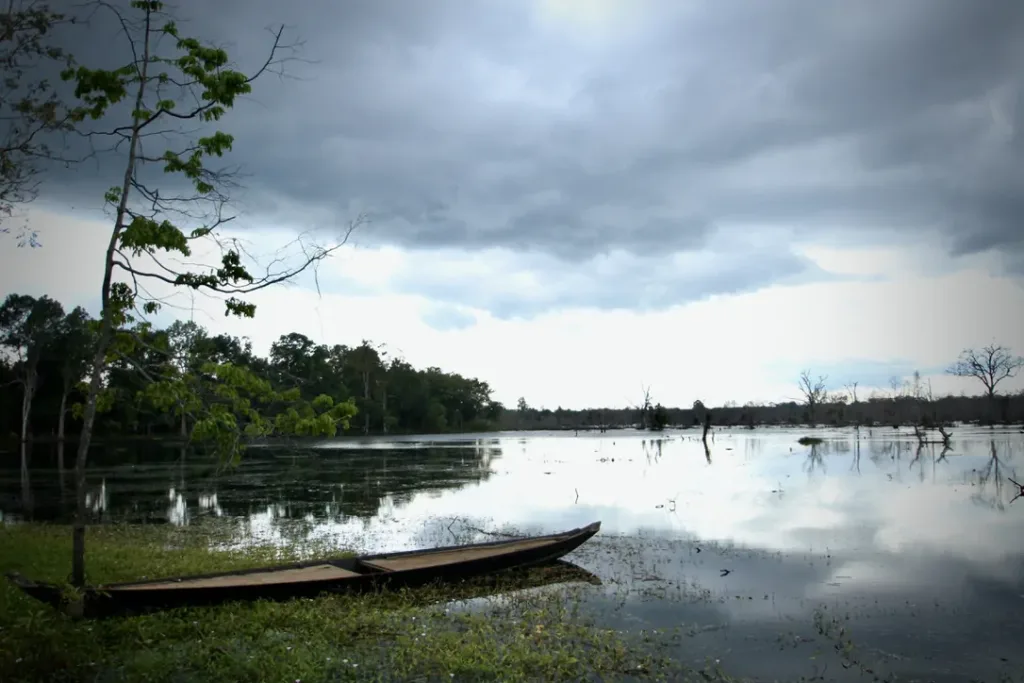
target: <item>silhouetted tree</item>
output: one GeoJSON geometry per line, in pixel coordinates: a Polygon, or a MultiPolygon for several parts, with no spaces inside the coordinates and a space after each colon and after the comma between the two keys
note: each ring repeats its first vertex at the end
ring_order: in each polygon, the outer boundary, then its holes
{"type": "Polygon", "coordinates": [[[808,422],[815,424],[817,417],[817,407],[820,403],[824,402],[827,396],[827,391],[826,386],[827,376],[820,376],[816,381],[812,380],[809,369],[801,372],[799,380],[799,388],[802,394],[808,410],[808,422]]]}
{"type": "Polygon", "coordinates": [[[1024,364],[1024,357],[1013,356],[1008,348],[998,345],[988,345],[979,350],[969,349],[962,351],[957,361],[948,368],[947,372],[952,375],[962,377],[972,377],[982,382],[987,396],[991,399],[995,396],[997,387],[1002,381],[1014,377],[1024,364]]]}

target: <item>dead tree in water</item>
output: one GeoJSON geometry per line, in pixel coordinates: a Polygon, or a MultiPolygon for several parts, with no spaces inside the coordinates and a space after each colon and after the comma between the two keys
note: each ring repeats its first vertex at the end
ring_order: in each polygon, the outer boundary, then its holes
{"type": "Polygon", "coordinates": [[[965,348],[956,362],[947,369],[947,373],[959,377],[973,377],[982,383],[989,402],[990,418],[990,427],[995,421],[995,402],[997,386],[1004,380],[1012,379],[1024,365],[1024,357],[1013,355],[1008,348],[993,343],[978,350],[965,348]]]}
{"type": "Polygon", "coordinates": [[[703,430],[702,436],[702,440],[707,447],[707,436],[710,429],[712,425],[712,416],[711,411],[707,411],[705,414],[703,430]]]}
{"type": "Polygon", "coordinates": [[[651,397],[651,387],[642,385],[641,386],[643,393],[643,401],[641,405],[633,405],[634,409],[638,410],[640,414],[640,425],[641,429],[648,429],[652,423],[652,417],[653,407],[651,397]]]}
{"type": "Polygon", "coordinates": [[[820,404],[826,402],[828,396],[828,392],[826,386],[827,376],[820,376],[817,381],[812,380],[809,369],[801,372],[799,383],[799,387],[808,409],[808,422],[813,428],[817,423],[817,409],[820,404]]]}
{"type": "MultiPolygon", "coordinates": [[[[924,428],[917,424],[913,424],[914,434],[920,445],[927,443],[940,443],[935,441],[928,441],[926,432],[924,428]]],[[[941,443],[946,449],[950,447],[950,441],[952,434],[946,431],[944,427],[940,425],[937,429],[941,436],[941,443]]]]}
{"type": "Polygon", "coordinates": [[[950,441],[952,434],[948,432],[946,432],[943,426],[939,425],[937,428],[942,438],[942,443],[945,448],[950,448],[950,441]]]}
{"type": "Polygon", "coordinates": [[[1022,485],[1013,479],[1008,477],[1008,480],[1015,486],[1019,489],[1019,490],[1014,497],[1010,502],[1011,504],[1019,498],[1024,497],[1024,485],[1022,485]]]}

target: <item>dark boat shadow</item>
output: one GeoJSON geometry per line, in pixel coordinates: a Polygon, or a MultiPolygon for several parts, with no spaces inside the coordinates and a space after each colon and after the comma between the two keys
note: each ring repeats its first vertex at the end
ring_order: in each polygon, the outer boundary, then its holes
{"type": "MultiPolygon", "coordinates": [[[[428,606],[441,603],[457,602],[496,597],[523,591],[560,585],[584,583],[594,586],[601,586],[603,582],[597,575],[579,566],[564,560],[557,560],[545,565],[510,570],[495,574],[468,579],[456,583],[440,581],[423,587],[403,589],[394,593],[405,606],[428,606]]],[[[386,590],[378,594],[387,595],[386,590]]]]}

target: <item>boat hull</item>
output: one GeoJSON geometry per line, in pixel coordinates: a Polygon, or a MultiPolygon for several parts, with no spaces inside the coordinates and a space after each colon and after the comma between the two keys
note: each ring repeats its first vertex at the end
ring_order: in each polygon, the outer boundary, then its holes
{"type": "Polygon", "coordinates": [[[512,541],[499,541],[434,549],[301,562],[275,567],[90,587],[81,592],[81,599],[71,598],[59,585],[33,581],[17,573],[9,573],[7,577],[25,593],[70,614],[90,618],[133,615],[170,608],[209,606],[230,602],[263,600],[278,601],[314,597],[331,593],[353,594],[418,587],[432,584],[464,580],[553,562],[573,551],[596,534],[601,529],[598,523],[561,533],[512,541]],[[304,572],[322,569],[327,578],[279,580],[287,572],[299,577],[304,572]],[[406,567],[392,570],[383,569],[383,565],[406,567]]]}

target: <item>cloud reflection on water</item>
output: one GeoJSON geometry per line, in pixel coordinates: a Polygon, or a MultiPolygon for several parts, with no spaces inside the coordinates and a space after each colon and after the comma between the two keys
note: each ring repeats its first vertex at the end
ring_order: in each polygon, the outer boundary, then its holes
{"type": "MultiPolygon", "coordinates": [[[[895,448],[892,441],[863,438],[858,445],[849,436],[814,447],[796,446],[794,432],[747,433],[718,434],[710,467],[699,441],[678,433],[658,439],[624,433],[598,438],[503,439],[499,448],[506,453],[492,460],[498,476],[451,490],[413,493],[401,501],[390,495],[382,497],[379,514],[369,518],[346,518],[328,510],[301,524],[304,537],[367,551],[418,548],[432,535],[443,520],[468,517],[529,532],[551,531],[602,519],[604,535],[632,535],[642,530],[677,539],[698,539],[773,553],[831,555],[833,582],[850,589],[899,590],[927,585],[933,589],[962,580],[964,570],[995,581],[1019,582],[1024,516],[990,504],[978,505],[978,498],[1004,503],[1013,492],[977,480],[997,456],[1005,475],[1012,476],[1021,450],[1012,435],[979,433],[956,441],[954,451],[939,462],[940,450],[927,444],[916,461],[914,443],[895,448]],[[907,575],[906,558],[916,558],[916,568],[907,575]],[[910,464],[928,476],[909,476],[910,464]],[[938,567],[965,567],[949,574],[938,567]]],[[[294,538],[285,514],[256,513],[241,521],[241,534],[271,542],[294,538]]],[[[807,596],[824,594],[816,587],[807,596]]]]}

